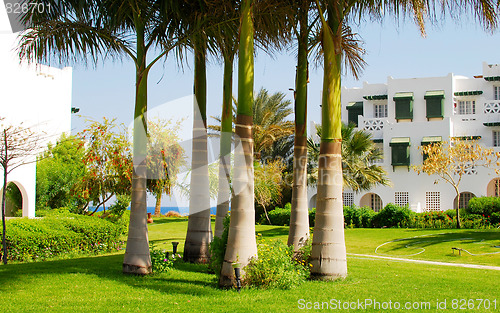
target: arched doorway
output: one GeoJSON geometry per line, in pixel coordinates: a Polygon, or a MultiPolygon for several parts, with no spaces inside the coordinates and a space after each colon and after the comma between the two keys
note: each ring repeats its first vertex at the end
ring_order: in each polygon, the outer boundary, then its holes
{"type": "MultiPolygon", "coordinates": [[[[460,199],[459,208],[465,208],[467,207],[470,200],[471,199],[477,196],[470,192],[463,192],[461,193],[460,194],[460,199]]],[[[458,208],[457,207],[457,197],[455,197],[454,202],[454,209],[458,208]]]]}
{"type": "Polygon", "coordinates": [[[316,194],[312,196],[309,201],[309,208],[316,208],[316,204],[317,204],[316,200],[317,198],[317,194],[316,194]]]}
{"type": "MultiPolygon", "coordinates": [[[[28,200],[27,194],[25,189],[20,183],[16,182],[10,182],[7,184],[6,197],[6,212],[5,217],[16,217],[27,216],[28,200]]],[[[3,187],[0,191],[0,202],[3,194],[3,187]]],[[[0,215],[1,217],[1,210],[0,215]]]]}
{"type": "Polygon", "coordinates": [[[499,197],[500,195],[500,178],[495,178],[488,183],[487,188],[487,196],[490,197],[499,197]]]}
{"type": "Polygon", "coordinates": [[[364,207],[364,206],[372,208],[375,212],[379,212],[383,207],[383,203],[379,195],[378,195],[374,193],[367,193],[361,198],[360,203],[360,207],[364,207]]]}

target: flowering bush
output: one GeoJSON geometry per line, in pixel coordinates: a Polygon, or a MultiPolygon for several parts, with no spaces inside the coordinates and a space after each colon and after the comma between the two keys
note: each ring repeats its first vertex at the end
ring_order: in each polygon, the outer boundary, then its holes
{"type": "MultiPolygon", "coordinates": [[[[151,243],[150,246],[150,253],[152,265],[152,269],[153,273],[160,273],[169,271],[173,266],[173,260],[170,259],[166,257],[166,252],[165,250],[161,250],[155,247],[153,243],[151,243]]],[[[174,254],[173,258],[175,259],[176,257],[174,254]]],[[[180,256],[177,257],[180,258],[180,256]]]]}
{"type": "Polygon", "coordinates": [[[258,259],[254,258],[250,262],[244,269],[245,273],[243,279],[243,285],[247,286],[263,288],[270,288],[289,289],[297,286],[303,282],[309,277],[311,265],[302,258],[294,258],[293,248],[278,240],[274,241],[265,240],[260,236],[258,236],[258,259]]]}

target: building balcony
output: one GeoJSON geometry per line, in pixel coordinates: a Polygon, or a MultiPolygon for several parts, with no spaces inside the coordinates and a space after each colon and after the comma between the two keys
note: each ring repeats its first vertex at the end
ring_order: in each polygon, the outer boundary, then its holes
{"type": "Polygon", "coordinates": [[[359,116],[359,128],[369,132],[371,133],[373,138],[376,139],[383,138],[383,131],[384,127],[387,123],[387,119],[383,118],[366,118],[362,116],[359,116]]]}

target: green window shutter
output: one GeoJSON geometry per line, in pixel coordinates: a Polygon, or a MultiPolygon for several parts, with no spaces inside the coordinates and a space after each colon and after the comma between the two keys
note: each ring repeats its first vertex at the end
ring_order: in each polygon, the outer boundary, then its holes
{"type": "Polygon", "coordinates": [[[410,166],[410,137],[396,137],[391,139],[390,145],[392,149],[391,153],[392,155],[392,159],[391,166],[410,166]]]}
{"type": "Polygon", "coordinates": [[[443,118],[444,116],[444,96],[445,94],[443,90],[438,90],[436,91],[427,91],[424,97],[426,101],[426,106],[427,118],[443,118]]]}
{"type": "MultiPolygon", "coordinates": [[[[442,141],[442,137],[440,136],[429,136],[427,137],[423,137],[422,141],[421,142],[421,146],[429,145],[430,144],[441,143],[442,141]]],[[[425,153],[423,153],[423,163],[428,157],[429,156],[425,153]]]]}
{"type": "Polygon", "coordinates": [[[413,119],[413,93],[411,92],[404,92],[400,93],[396,93],[393,99],[395,102],[395,110],[396,120],[405,119],[413,119]]]}
{"type": "Polygon", "coordinates": [[[359,115],[363,116],[363,103],[362,101],[360,102],[351,102],[347,105],[348,115],[348,124],[353,123],[357,126],[358,126],[358,117],[359,115]]]}

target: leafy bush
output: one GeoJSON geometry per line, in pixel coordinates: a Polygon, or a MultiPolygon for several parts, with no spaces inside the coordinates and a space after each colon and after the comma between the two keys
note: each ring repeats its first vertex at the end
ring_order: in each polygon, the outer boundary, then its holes
{"type": "Polygon", "coordinates": [[[243,278],[243,285],[246,286],[262,288],[266,289],[270,288],[289,289],[297,286],[306,280],[309,276],[310,272],[309,270],[310,264],[303,260],[294,258],[293,248],[280,241],[268,241],[259,236],[258,241],[258,252],[259,258],[252,259],[248,265],[244,268],[245,274],[243,278]]]}
{"type": "Polygon", "coordinates": [[[455,210],[449,210],[445,212],[440,211],[417,213],[413,213],[409,223],[407,227],[418,228],[456,228],[456,214],[455,210]]]}
{"type": "Polygon", "coordinates": [[[222,233],[221,238],[215,236],[210,244],[210,255],[209,268],[214,271],[218,278],[220,277],[222,267],[226,250],[230,220],[230,215],[227,215],[223,221],[224,228],[222,233]]]}
{"type": "MultiPolygon", "coordinates": [[[[287,203],[284,208],[280,208],[276,207],[275,209],[268,212],[269,219],[271,223],[271,225],[288,226],[289,226],[290,222],[291,208],[291,204],[287,203]]],[[[265,214],[262,214],[260,219],[259,222],[261,224],[269,224],[266,217],[265,218],[265,214]]]]}
{"type": "Polygon", "coordinates": [[[374,227],[406,227],[409,225],[411,216],[414,213],[407,207],[401,207],[391,203],[389,203],[377,214],[373,218],[373,223],[374,227]]]}
{"type": "Polygon", "coordinates": [[[120,249],[122,244],[119,238],[124,233],[125,229],[121,224],[114,224],[105,220],[94,217],[70,214],[72,215],[53,215],[37,219],[29,219],[25,218],[9,220],[6,226],[7,230],[6,235],[9,260],[26,261],[44,259],[64,254],[71,253],[79,254],[84,253],[92,253],[107,252],[120,249]]]}
{"type": "Polygon", "coordinates": [[[359,208],[355,206],[344,206],[344,220],[346,227],[356,228],[360,228],[364,227],[365,228],[372,227],[372,222],[373,218],[377,213],[372,210],[371,208],[367,207],[363,207],[359,208]]]}
{"type": "Polygon", "coordinates": [[[491,216],[494,212],[499,213],[500,211],[500,197],[475,197],[470,200],[466,209],[466,212],[470,214],[478,214],[487,216],[491,216]]]}
{"type": "Polygon", "coordinates": [[[166,259],[166,254],[165,250],[161,250],[155,247],[153,243],[151,243],[150,246],[150,254],[152,265],[152,272],[156,274],[169,271],[173,266],[173,261],[167,258],[166,259]]]}

